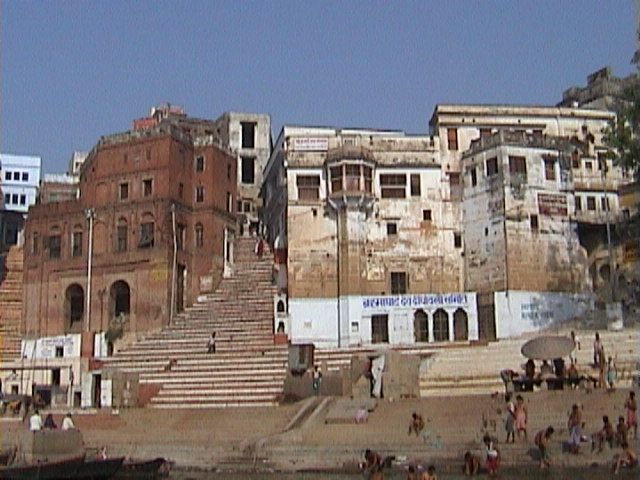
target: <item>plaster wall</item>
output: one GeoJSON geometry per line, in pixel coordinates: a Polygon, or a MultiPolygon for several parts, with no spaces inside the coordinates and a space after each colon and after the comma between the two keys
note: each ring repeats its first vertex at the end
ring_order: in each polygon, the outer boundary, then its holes
{"type": "Polygon", "coordinates": [[[465,241],[465,259],[466,289],[474,290],[482,293],[506,289],[552,291],[582,291],[589,287],[586,271],[586,251],[579,245],[575,221],[571,221],[575,210],[571,180],[563,160],[558,158],[558,152],[554,150],[508,145],[501,145],[479,151],[472,151],[465,155],[465,186],[463,206],[465,241]],[[509,157],[525,158],[526,174],[510,173],[509,157]],[[544,159],[554,159],[552,178],[546,178],[544,159]],[[494,175],[488,175],[488,159],[497,159],[498,170],[494,175]],[[476,185],[472,185],[475,171],[476,185]]]}
{"type": "Polygon", "coordinates": [[[563,323],[579,318],[594,308],[592,299],[589,295],[555,292],[505,291],[494,293],[497,338],[503,338],[516,337],[522,334],[540,331],[551,328],[561,328],[563,323]]]}
{"type": "Polygon", "coordinates": [[[468,331],[468,340],[478,340],[478,324],[475,293],[464,292],[448,294],[425,294],[358,296],[341,297],[339,301],[335,298],[289,298],[289,312],[291,320],[290,340],[295,344],[312,343],[319,347],[327,347],[365,345],[372,343],[372,332],[371,319],[373,315],[388,315],[388,326],[389,344],[409,344],[416,343],[414,327],[414,314],[418,309],[427,314],[430,334],[429,341],[433,343],[433,315],[436,310],[442,309],[448,314],[449,328],[449,341],[454,341],[453,316],[456,310],[462,309],[467,313],[468,331]]]}

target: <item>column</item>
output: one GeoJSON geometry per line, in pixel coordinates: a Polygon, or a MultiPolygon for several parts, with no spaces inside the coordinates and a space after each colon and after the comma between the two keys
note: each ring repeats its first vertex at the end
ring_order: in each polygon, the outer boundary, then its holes
{"type": "Polygon", "coordinates": [[[428,333],[428,342],[433,343],[434,341],[433,316],[433,312],[429,312],[427,313],[428,333]]]}
{"type": "Polygon", "coordinates": [[[449,341],[454,341],[455,336],[454,333],[454,316],[452,311],[447,310],[449,330],[449,341]]]}

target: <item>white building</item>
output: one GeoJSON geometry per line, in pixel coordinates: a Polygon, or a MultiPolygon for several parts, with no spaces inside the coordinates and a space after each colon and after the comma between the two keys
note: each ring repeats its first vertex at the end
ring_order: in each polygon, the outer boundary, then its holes
{"type": "Polygon", "coordinates": [[[289,316],[285,330],[293,343],[313,343],[320,346],[344,346],[377,343],[402,344],[421,342],[443,342],[478,339],[475,294],[463,291],[462,249],[459,212],[460,190],[448,182],[440,166],[438,139],[425,135],[410,136],[398,131],[285,126],[280,133],[265,172],[262,193],[265,205],[263,215],[269,241],[279,250],[285,250],[289,316]]]}
{"type": "Polygon", "coordinates": [[[269,243],[275,247],[280,266],[279,286],[288,293],[288,315],[283,325],[292,343],[314,343],[320,346],[492,339],[538,330],[584,313],[593,303],[595,249],[602,248],[605,216],[618,214],[618,188],[629,181],[620,170],[603,158],[603,129],[615,113],[579,108],[503,105],[437,105],[430,122],[431,135],[410,136],[398,131],[283,126],[265,170],[261,194],[264,203],[263,218],[269,243]],[[590,222],[597,224],[593,232],[586,226],[590,222]]]}
{"type": "Polygon", "coordinates": [[[1,204],[0,213],[1,217],[0,224],[0,241],[2,248],[21,243],[21,233],[25,217],[30,206],[36,203],[41,174],[41,158],[37,156],[16,155],[8,154],[0,154],[0,178],[1,204]]]}
{"type": "Polygon", "coordinates": [[[260,200],[259,193],[263,180],[262,174],[271,153],[271,126],[269,114],[226,112],[215,121],[217,128],[217,134],[222,147],[229,150],[237,159],[238,190],[237,195],[237,212],[240,219],[241,234],[247,234],[251,231],[259,231],[259,211],[262,206],[260,200]]]}

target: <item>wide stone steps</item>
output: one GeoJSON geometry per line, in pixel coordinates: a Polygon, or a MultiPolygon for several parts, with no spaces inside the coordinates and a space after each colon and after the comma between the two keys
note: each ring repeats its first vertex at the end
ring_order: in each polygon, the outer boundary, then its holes
{"type": "MultiPolygon", "coordinates": [[[[442,350],[435,355],[427,371],[421,373],[420,382],[421,396],[437,396],[491,393],[504,390],[504,385],[499,375],[500,370],[507,368],[519,371],[526,360],[520,353],[520,348],[531,335],[518,339],[512,339],[491,343],[486,346],[461,349],[442,350]]],[[[618,332],[601,332],[601,337],[605,346],[605,353],[615,358],[618,371],[618,387],[627,387],[631,385],[632,376],[638,373],[638,362],[640,362],[640,334],[637,329],[618,332]]],[[[583,368],[592,362],[592,346],[593,332],[578,332],[582,345],[581,350],[576,351],[579,367],[583,368]]]]}
{"type": "Polygon", "coordinates": [[[218,385],[222,383],[231,384],[231,383],[238,384],[248,383],[253,384],[273,384],[274,381],[279,382],[282,376],[282,368],[265,368],[249,371],[243,371],[231,370],[215,372],[189,372],[173,377],[167,377],[163,372],[149,373],[145,373],[141,374],[140,379],[143,383],[163,383],[169,388],[172,386],[180,386],[189,385],[195,388],[200,385],[210,385],[214,383],[218,385]],[[196,374],[188,378],[187,374],[196,374]]]}
{"type": "Polygon", "coordinates": [[[149,405],[154,408],[212,408],[236,406],[274,406],[282,393],[288,358],[287,346],[275,346],[273,338],[273,297],[277,290],[272,283],[272,264],[267,247],[261,259],[254,254],[255,239],[240,238],[235,240],[234,263],[231,277],[222,279],[216,291],[198,296],[198,301],[175,317],[171,325],[157,332],[153,332],[117,352],[116,356],[105,360],[107,364],[120,369],[139,373],[141,383],[159,385],[161,389],[151,400],[149,405]],[[216,331],[216,353],[207,353],[207,343],[213,331],[216,331]]]}
{"type": "MultiPolygon", "coordinates": [[[[318,366],[326,365],[328,370],[337,370],[343,367],[348,367],[351,362],[351,358],[355,356],[365,356],[372,357],[384,354],[390,347],[386,346],[377,348],[371,347],[355,347],[340,349],[316,349],[314,356],[314,363],[318,366]]],[[[418,355],[425,358],[430,357],[437,351],[449,344],[430,344],[394,345],[392,350],[405,354],[418,355]]]]}
{"type": "Polygon", "coordinates": [[[246,396],[241,399],[233,396],[217,395],[209,395],[203,398],[198,398],[192,399],[191,397],[175,398],[169,398],[153,397],[150,404],[152,408],[164,408],[172,410],[179,409],[198,409],[225,408],[274,407],[278,405],[278,401],[273,399],[273,395],[260,395],[246,396]]]}
{"type": "MultiPolygon", "coordinates": [[[[178,338],[162,337],[151,340],[146,340],[142,343],[137,345],[133,348],[120,351],[124,353],[146,350],[162,350],[174,348],[184,348],[188,347],[189,351],[198,350],[206,350],[206,343],[211,335],[207,335],[194,338],[178,338]],[[162,348],[158,347],[158,342],[162,342],[162,348]]],[[[239,333],[229,336],[220,336],[216,335],[217,351],[221,351],[227,348],[234,348],[238,346],[262,346],[266,344],[273,345],[273,339],[265,335],[259,336],[250,336],[243,333],[239,333]]]]}
{"type": "MultiPolygon", "coordinates": [[[[165,348],[152,345],[141,346],[134,349],[122,352],[123,355],[135,356],[146,355],[157,353],[163,356],[181,354],[186,356],[196,353],[206,353],[207,349],[206,345],[202,342],[195,342],[195,343],[183,345],[175,345],[167,344],[165,348]]],[[[261,340],[229,342],[222,344],[218,343],[216,347],[216,352],[218,355],[229,352],[233,353],[240,350],[248,352],[261,352],[269,349],[273,347],[273,340],[270,341],[266,340],[261,340]]]]}
{"type": "Polygon", "coordinates": [[[19,247],[13,247],[0,258],[0,265],[2,266],[0,286],[0,326],[0,360],[12,360],[19,357],[21,344],[20,326],[22,313],[23,256],[23,249],[19,247]]]}
{"type": "Polygon", "coordinates": [[[107,362],[111,365],[128,366],[135,366],[141,368],[148,368],[154,366],[160,366],[164,368],[168,363],[170,358],[177,361],[171,370],[178,370],[182,368],[220,368],[225,365],[231,365],[240,369],[244,365],[256,366],[268,362],[278,361],[287,362],[287,356],[273,351],[267,351],[263,354],[248,355],[243,352],[240,354],[230,351],[226,356],[215,354],[217,358],[214,360],[208,359],[204,356],[198,357],[191,355],[168,357],[159,353],[155,355],[139,355],[117,356],[107,362]],[[242,361],[242,365],[237,364],[242,361]]]}

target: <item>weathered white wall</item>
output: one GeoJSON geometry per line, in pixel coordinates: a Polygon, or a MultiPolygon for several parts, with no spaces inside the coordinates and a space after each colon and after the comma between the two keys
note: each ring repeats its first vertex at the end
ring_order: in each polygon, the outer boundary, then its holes
{"type": "Polygon", "coordinates": [[[23,340],[21,347],[21,357],[29,359],[49,359],[56,358],[56,347],[63,347],[63,358],[80,357],[81,349],[81,334],[70,334],[66,335],[39,338],[34,340],[23,340]]]}
{"type": "Polygon", "coordinates": [[[593,308],[593,300],[589,295],[552,292],[541,292],[509,291],[509,292],[494,292],[497,338],[503,338],[516,337],[524,333],[539,331],[556,326],[574,318],[581,316],[593,308]]]}
{"type": "MultiPolygon", "coordinates": [[[[414,313],[419,309],[423,310],[428,316],[430,339],[433,335],[433,313],[440,308],[446,311],[449,317],[449,327],[450,341],[454,340],[453,315],[458,308],[462,308],[467,314],[468,330],[468,340],[478,340],[478,323],[475,293],[464,292],[448,294],[418,294],[375,296],[355,296],[343,297],[340,302],[340,329],[341,333],[340,346],[371,344],[371,316],[378,314],[385,314],[389,316],[389,344],[414,344],[414,313]]],[[[289,311],[291,322],[290,340],[293,344],[313,343],[318,347],[338,347],[338,306],[336,298],[289,298],[289,311]]]]}

